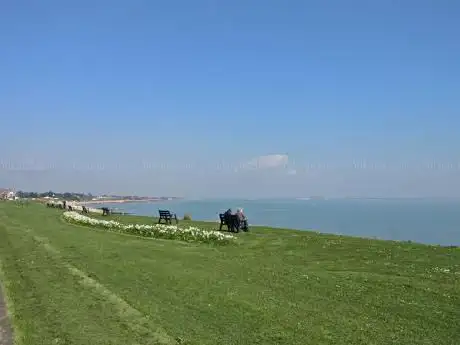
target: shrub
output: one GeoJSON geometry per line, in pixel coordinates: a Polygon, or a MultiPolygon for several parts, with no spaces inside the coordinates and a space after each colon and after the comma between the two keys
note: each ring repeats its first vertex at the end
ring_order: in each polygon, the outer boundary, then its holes
{"type": "Polygon", "coordinates": [[[190,213],[185,213],[187,214],[184,214],[183,220],[186,221],[191,221],[192,219],[192,217],[190,213]]]}

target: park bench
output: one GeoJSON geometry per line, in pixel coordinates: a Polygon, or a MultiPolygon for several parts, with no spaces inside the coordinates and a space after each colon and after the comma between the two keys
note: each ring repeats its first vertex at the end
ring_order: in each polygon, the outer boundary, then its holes
{"type": "Polygon", "coordinates": [[[224,214],[219,214],[220,222],[220,226],[219,230],[222,230],[223,225],[227,226],[228,231],[235,232],[239,232],[240,224],[239,225],[239,220],[237,215],[229,214],[228,215],[224,214]]]}
{"type": "Polygon", "coordinates": [[[172,213],[168,210],[159,210],[159,218],[158,223],[161,223],[162,220],[164,220],[166,224],[170,224],[172,223],[172,219],[175,219],[177,225],[178,223],[178,219],[175,213],[172,213]]]}
{"type": "Polygon", "coordinates": [[[110,213],[110,209],[106,207],[102,207],[101,210],[103,211],[102,215],[104,216],[108,216],[110,213]]]}

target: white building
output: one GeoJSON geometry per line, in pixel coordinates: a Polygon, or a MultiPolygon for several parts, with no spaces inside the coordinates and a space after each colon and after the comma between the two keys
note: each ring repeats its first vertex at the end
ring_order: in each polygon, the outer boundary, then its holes
{"type": "Polygon", "coordinates": [[[6,198],[6,199],[11,200],[15,200],[17,199],[16,194],[14,191],[9,191],[8,193],[7,191],[6,198]]]}

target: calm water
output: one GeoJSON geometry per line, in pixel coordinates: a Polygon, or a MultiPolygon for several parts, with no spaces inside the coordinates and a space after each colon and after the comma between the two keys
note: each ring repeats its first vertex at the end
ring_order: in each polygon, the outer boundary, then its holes
{"type": "Polygon", "coordinates": [[[182,200],[162,202],[114,204],[108,206],[121,209],[139,215],[153,216],[158,214],[158,209],[169,209],[180,217],[189,212],[194,220],[218,220],[218,214],[231,207],[234,212],[239,207],[243,208],[251,224],[300,229],[313,229],[323,232],[365,237],[374,237],[393,240],[409,240],[430,244],[453,245],[460,245],[460,201],[429,200],[281,200],[182,200]]]}

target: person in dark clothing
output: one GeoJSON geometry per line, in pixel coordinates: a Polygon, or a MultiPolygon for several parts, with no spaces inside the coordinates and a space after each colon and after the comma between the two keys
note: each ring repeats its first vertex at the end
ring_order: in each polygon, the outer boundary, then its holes
{"type": "Polygon", "coordinates": [[[224,214],[225,223],[229,226],[229,230],[232,226],[232,210],[230,209],[228,209],[224,214]]]}
{"type": "Polygon", "coordinates": [[[230,209],[228,209],[224,214],[224,219],[230,231],[237,231],[239,227],[236,221],[236,219],[235,215],[232,214],[232,210],[230,209]]]}

